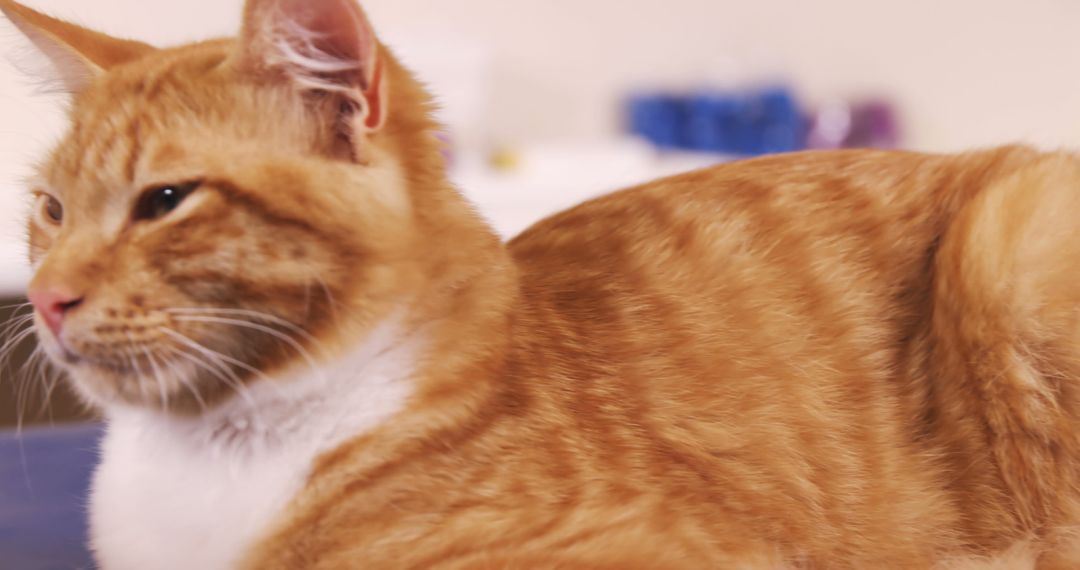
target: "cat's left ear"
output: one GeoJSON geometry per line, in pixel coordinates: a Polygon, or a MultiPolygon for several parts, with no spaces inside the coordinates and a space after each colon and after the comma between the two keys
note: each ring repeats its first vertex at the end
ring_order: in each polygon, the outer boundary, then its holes
{"type": "Polygon", "coordinates": [[[36,11],[11,0],[0,0],[0,10],[35,46],[51,65],[54,71],[41,79],[48,84],[55,84],[60,91],[75,93],[82,91],[88,84],[114,66],[136,59],[155,50],[152,46],[139,42],[119,39],[60,20],[36,11]]]}
{"type": "Polygon", "coordinates": [[[387,88],[379,43],[367,18],[355,0],[248,0],[245,7],[244,23],[239,46],[241,63],[246,69],[270,74],[291,83],[299,89],[333,95],[340,98],[350,116],[351,137],[370,135],[385,125],[387,110],[387,88]]]}

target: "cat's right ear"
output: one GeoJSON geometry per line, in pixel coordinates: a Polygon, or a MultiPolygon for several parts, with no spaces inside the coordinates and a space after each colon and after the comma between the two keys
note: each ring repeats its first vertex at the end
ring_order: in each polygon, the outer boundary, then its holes
{"type": "Polygon", "coordinates": [[[238,54],[241,68],[249,72],[287,82],[299,90],[333,97],[342,104],[333,111],[339,115],[335,120],[344,125],[342,134],[349,140],[356,156],[363,160],[365,139],[375,134],[384,126],[387,115],[388,91],[380,45],[367,18],[356,0],[247,0],[238,54]]]}
{"type": "Polygon", "coordinates": [[[51,65],[49,76],[39,77],[45,84],[58,90],[73,94],[82,91],[90,82],[113,66],[138,58],[154,50],[151,46],[138,42],[119,39],[45,15],[11,0],[0,0],[0,9],[15,26],[26,36],[51,65]]]}

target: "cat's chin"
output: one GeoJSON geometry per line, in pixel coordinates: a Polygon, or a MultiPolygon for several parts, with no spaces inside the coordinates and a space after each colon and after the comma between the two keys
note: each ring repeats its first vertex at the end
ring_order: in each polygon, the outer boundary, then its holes
{"type": "Polygon", "coordinates": [[[74,390],[89,406],[103,412],[120,407],[156,410],[163,413],[190,416],[206,412],[233,395],[234,387],[243,384],[235,372],[219,369],[192,356],[173,358],[162,357],[160,347],[148,346],[146,350],[139,351],[134,349],[120,353],[114,351],[92,350],[95,344],[75,336],[74,341],[66,342],[41,325],[35,327],[41,348],[54,365],[63,370],[74,390]],[[223,381],[222,376],[230,378],[232,382],[223,381]]]}
{"type": "Polygon", "coordinates": [[[58,357],[53,355],[53,360],[65,370],[70,383],[87,404],[103,412],[119,407],[155,410],[166,414],[195,415],[206,411],[225,398],[227,390],[222,387],[213,385],[200,377],[198,368],[188,363],[172,363],[167,367],[149,362],[116,362],[96,361],[72,354],[61,353],[58,357]]]}

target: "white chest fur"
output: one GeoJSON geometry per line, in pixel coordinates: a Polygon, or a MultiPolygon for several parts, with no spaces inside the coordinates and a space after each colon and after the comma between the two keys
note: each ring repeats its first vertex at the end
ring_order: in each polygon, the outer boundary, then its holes
{"type": "Polygon", "coordinates": [[[358,350],[316,371],[308,369],[293,377],[256,382],[246,398],[239,398],[196,420],[181,420],[147,410],[109,409],[109,424],[91,494],[91,543],[102,570],[230,569],[277,520],[287,503],[304,485],[314,460],[321,454],[377,426],[402,408],[410,394],[415,342],[398,343],[393,335],[376,332],[358,350]]]}

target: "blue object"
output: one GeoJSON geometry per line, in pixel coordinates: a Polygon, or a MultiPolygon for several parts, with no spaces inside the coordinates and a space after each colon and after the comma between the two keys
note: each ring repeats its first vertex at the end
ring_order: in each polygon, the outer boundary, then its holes
{"type": "Polygon", "coordinates": [[[685,111],[683,103],[677,97],[662,95],[645,95],[632,98],[628,105],[630,127],[632,131],[643,136],[659,147],[670,149],[684,147],[686,144],[682,127],[685,121],[685,111]]]}
{"type": "Polygon", "coordinates": [[[0,431],[0,570],[67,570],[92,569],[94,564],[87,548],[86,503],[92,470],[98,459],[98,446],[103,430],[99,425],[24,429],[20,435],[12,431],[0,431]]]}
{"type": "Polygon", "coordinates": [[[627,105],[628,131],[643,137],[662,149],[677,149],[738,155],[756,155],[805,149],[806,120],[790,90],[781,86],[759,90],[743,92],[702,92],[685,95],[661,94],[643,94],[631,98],[627,105]]]}

